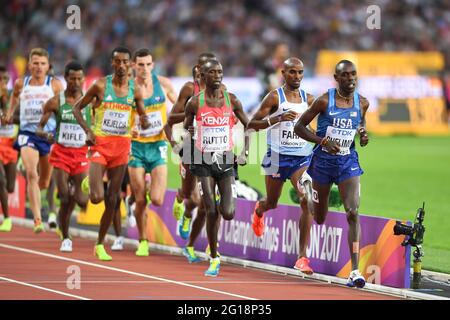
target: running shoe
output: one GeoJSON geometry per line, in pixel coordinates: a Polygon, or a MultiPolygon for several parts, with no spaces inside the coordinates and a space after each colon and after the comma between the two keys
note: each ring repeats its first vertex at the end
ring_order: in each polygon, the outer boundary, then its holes
{"type": "Polygon", "coordinates": [[[63,237],[62,232],[59,228],[58,226],[55,231],[55,232],[62,242],[63,239],[64,241],[63,237]]]}
{"type": "Polygon", "coordinates": [[[357,269],[352,271],[351,271],[346,285],[349,287],[353,287],[362,288],[364,287],[366,282],[365,279],[357,269]]]}
{"type": "Polygon", "coordinates": [[[184,247],[182,250],[183,255],[187,258],[189,263],[194,263],[202,261],[197,257],[194,251],[194,247],[184,247]]]}
{"type": "MultiPolygon", "coordinates": [[[[211,252],[209,244],[208,244],[205,250],[205,253],[209,256],[211,256],[211,252]]],[[[217,257],[220,257],[220,254],[218,250],[215,251],[217,251],[216,253],[217,257]]],[[[219,247],[219,243],[217,243],[217,250],[219,247]]]]}
{"type": "Polygon", "coordinates": [[[12,221],[10,217],[4,219],[2,224],[0,226],[0,232],[10,232],[12,229],[12,221]]]}
{"type": "Polygon", "coordinates": [[[256,213],[256,211],[259,206],[259,201],[257,201],[255,206],[252,218],[252,228],[256,236],[260,237],[263,235],[264,231],[264,215],[261,217],[259,217],[256,213]]]}
{"type": "Polygon", "coordinates": [[[39,219],[35,219],[34,221],[34,225],[33,232],[37,234],[44,231],[44,226],[41,220],[39,219]]]}
{"type": "Polygon", "coordinates": [[[209,268],[205,271],[204,275],[207,276],[214,277],[218,276],[220,268],[220,258],[216,257],[217,258],[211,258],[210,260],[210,264],[209,268]]]}
{"type": "Polygon", "coordinates": [[[50,212],[48,216],[48,222],[47,220],[50,229],[53,229],[57,227],[57,217],[56,213],[52,212],[50,212]]]}
{"type": "Polygon", "coordinates": [[[98,244],[100,245],[96,245],[94,249],[94,255],[98,257],[100,259],[98,260],[107,261],[111,261],[112,259],[113,258],[109,255],[107,253],[105,249],[103,244],[98,244]]]}
{"type": "Polygon", "coordinates": [[[176,220],[179,221],[184,215],[185,210],[184,203],[183,201],[179,202],[177,201],[179,200],[175,197],[173,205],[173,214],[176,220]]]}
{"type": "Polygon", "coordinates": [[[313,270],[309,265],[309,259],[305,257],[300,257],[296,262],[294,266],[294,268],[308,275],[312,275],[313,274],[313,270]]]}
{"type": "Polygon", "coordinates": [[[60,251],[63,252],[72,252],[72,243],[71,239],[64,239],[61,244],[60,251]]]}
{"type": "Polygon", "coordinates": [[[89,183],[89,176],[87,176],[82,180],[81,187],[81,191],[85,194],[89,194],[90,190],[89,183]]]}
{"type": "Polygon", "coordinates": [[[118,236],[114,241],[113,245],[111,246],[111,250],[116,251],[121,251],[123,250],[124,238],[123,236],[118,236]]]}
{"type": "Polygon", "coordinates": [[[181,237],[185,240],[188,239],[190,231],[191,222],[192,218],[189,218],[184,215],[183,215],[179,224],[179,233],[181,237]]]}
{"type": "Polygon", "coordinates": [[[140,240],[139,243],[137,251],[135,252],[136,256],[139,256],[144,257],[149,256],[149,250],[148,241],[146,240],[140,240]]]}

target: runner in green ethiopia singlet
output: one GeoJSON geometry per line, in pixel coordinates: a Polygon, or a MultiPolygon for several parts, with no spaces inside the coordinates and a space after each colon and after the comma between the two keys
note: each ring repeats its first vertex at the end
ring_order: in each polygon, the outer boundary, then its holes
{"type": "MultiPolygon", "coordinates": [[[[75,118],[72,111],[72,105],[66,103],[65,96],[64,92],[60,92],[60,106],[57,113],[56,118],[57,123],[56,136],[56,142],[61,145],[65,147],[79,148],[85,146],[86,135],[84,131],[78,123],[75,118]]],[[[82,110],[83,117],[89,126],[91,125],[91,110],[90,105],[82,110]]]]}
{"type": "Polygon", "coordinates": [[[106,78],[106,84],[104,96],[101,105],[95,110],[96,114],[95,118],[94,133],[96,136],[105,137],[114,136],[131,137],[130,128],[131,113],[134,108],[134,80],[128,80],[128,95],[125,97],[117,97],[112,86],[112,75],[108,75],[106,78]]]}

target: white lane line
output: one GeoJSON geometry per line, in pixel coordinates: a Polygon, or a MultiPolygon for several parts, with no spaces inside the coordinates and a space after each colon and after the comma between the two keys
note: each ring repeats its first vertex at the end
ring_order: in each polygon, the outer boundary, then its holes
{"type": "Polygon", "coordinates": [[[161,281],[182,286],[190,287],[195,289],[207,291],[229,296],[235,297],[248,300],[259,300],[254,298],[222,291],[193,285],[186,283],[168,279],[152,276],[145,274],[134,272],[127,270],[107,266],[76,259],[69,258],[37,251],[19,247],[0,243],[0,247],[9,249],[52,258],[65,261],[74,262],[80,264],[99,268],[123,273],[145,278],[161,281]]]}
{"type": "Polygon", "coordinates": [[[74,295],[60,291],[47,288],[40,286],[34,285],[29,283],[23,282],[8,278],[0,276],[0,280],[2,280],[13,283],[18,284],[25,286],[27,286],[38,289],[42,290],[47,291],[65,296],[66,296],[74,298],[81,300],[91,300],[91,299],[75,295],[74,295]]]}
{"type": "MultiPolygon", "coordinates": [[[[109,284],[113,283],[124,284],[162,284],[165,282],[160,281],[140,280],[135,281],[123,280],[89,280],[85,281],[79,281],[83,284],[109,284]]],[[[288,285],[298,285],[298,283],[292,282],[282,282],[260,281],[220,281],[220,284],[241,284],[245,285],[252,284],[265,284],[288,285]]],[[[32,284],[32,283],[39,284],[61,284],[66,283],[66,281],[56,280],[52,281],[52,280],[43,281],[37,280],[27,281],[27,283],[32,284]]],[[[189,284],[217,284],[217,281],[194,281],[186,280],[181,282],[189,284]]]]}

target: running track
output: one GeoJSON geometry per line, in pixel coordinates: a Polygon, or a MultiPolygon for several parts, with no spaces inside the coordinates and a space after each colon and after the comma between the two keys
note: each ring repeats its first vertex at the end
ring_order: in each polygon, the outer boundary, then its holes
{"type": "Polygon", "coordinates": [[[203,272],[208,268],[208,262],[204,261],[197,264],[188,264],[184,257],[151,251],[149,257],[139,258],[134,255],[134,248],[128,247],[122,252],[112,252],[109,244],[106,249],[113,257],[113,261],[101,262],[93,256],[94,241],[80,238],[73,238],[74,253],[59,253],[60,243],[55,233],[51,232],[35,235],[32,230],[24,227],[13,226],[13,231],[8,233],[0,233],[0,300],[11,299],[72,299],[106,299],[192,300],[232,300],[236,299],[293,300],[313,299],[322,300],[373,300],[400,299],[394,297],[298,277],[290,276],[228,264],[222,263],[219,277],[215,278],[204,277],[203,272]],[[74,274],[67,272],[70,265],[80,269],[80,289],[73,288],[74,282],[67,278],[74,274]]]}

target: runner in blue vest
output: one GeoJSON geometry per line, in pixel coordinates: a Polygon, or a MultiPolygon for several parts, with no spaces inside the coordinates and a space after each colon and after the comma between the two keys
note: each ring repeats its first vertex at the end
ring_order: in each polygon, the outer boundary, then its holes
{"type": "Polygon", "coordinates": [[[294,129],[299,136],[306,140],[316,143],[308,172],[312,178],[312,195],[315,221],[319,224],[324,224],[328,211],[328,199],[331,187],[333,183],[337,184],[344,206],[349,224],[348,241],[351,258],[352,270],[347,282],[347,286],[362,288],[365,284],[365,280],[359,270],[359,253],[360,229],[358,210],[360,199],[360,175],[364,174],[359,164],[358,155],[355,149],[354,139],[357,132],[360,136],[360,146],[366,146],[369,140],[365,126],[365,115],[369,105],[368,100],[356,92],[357,78],[357,73],[355,65],[351,61],[343,60],[336,65],[334,77],[338,84],[338,88],[333,88],[318,98],[306,112],[301,116],[294,129]],[[316,134],[308,130],[307,125],[318,115],[318,126],[316,134]]]}

